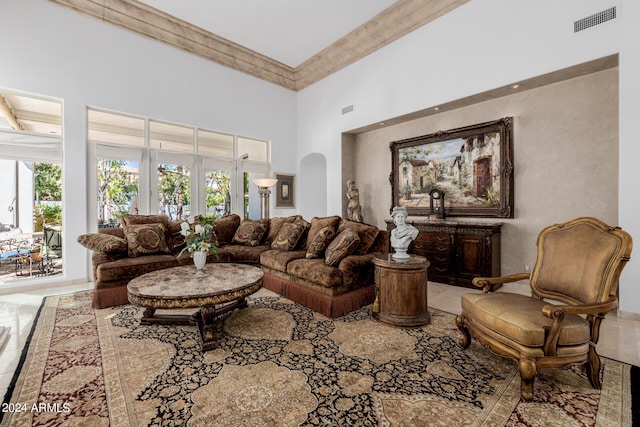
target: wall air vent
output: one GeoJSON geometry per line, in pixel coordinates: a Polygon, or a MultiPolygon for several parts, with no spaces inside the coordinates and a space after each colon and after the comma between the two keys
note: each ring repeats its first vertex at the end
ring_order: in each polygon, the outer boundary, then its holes
{"type": "Polygon", "coordinates": [[[581,19],[574,22],[574,33],[587,29],[608,21],[612,20],[616,18],[616,6],[610,8],[600,12],[581,19]]]}
{"type": "Polygon", "coordinates": [[[343,115],[353,111],[354,109],[353,103],[352,105],[347,106],[342,108],[342,113],[343,115]]]}

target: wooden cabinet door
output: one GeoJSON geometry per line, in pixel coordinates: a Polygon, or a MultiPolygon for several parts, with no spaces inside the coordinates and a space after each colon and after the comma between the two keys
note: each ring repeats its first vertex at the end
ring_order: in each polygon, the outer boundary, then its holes
{"type": "Polygon", "coordinates": [[[490,275],[491,260],[490,251],[486,241],[486,236],[479,234],[460,234],[456,236],[456,260],[457,264],[456,268],[457,280],[460,284],[470,284],[474,277],[490,275]]]}

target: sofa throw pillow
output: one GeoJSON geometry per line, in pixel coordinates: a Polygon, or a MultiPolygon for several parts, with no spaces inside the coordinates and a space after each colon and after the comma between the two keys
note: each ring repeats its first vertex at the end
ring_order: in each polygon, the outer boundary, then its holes
{"type": "Polygon", "coordinates": [[[77,242],[86,248],[95,252],[116,253],[126,253],[128,248],[127,244],[127,240],[108,234],[91,233],[78,236],[77,242]]]}
{"type": "Polygon", "coordinates": [[[275,240],[282,226],[286,223],[290,223],[295,221],[299,217],[297,214],[293,216],[285,217],[279,217],[271,218],[270,221],[267,234],[265,241],[266,244],[272,244],[275,240]]]}
{"type": "Polygon", "coordinates": [[[306,254],[307,259],[319,258],[323,258],[325,254],[326,249],[333,240],[336,235],[336,232],[334,228],[330,226],[322,228],[308,244],[308,248],[306,254]]]}
{"type": "Polygon", "coordinates": [[[159,223],[168,228],[169,222],[167,216],[162,214],[146,215],[132,215],[128,214],[121,217],[121,221],[124,227],[125,226],[143,224],[155,224],[159,223]]]}
{"type": "Polygon", "coordinates": [[[165,239],[165,234],[166,230],[163,224],[137,224],[123,227],[126,238],[128,247],[128,257],[135,257],[154,254],[171,253],[165,239]]]}
{"type": "Polygon", "coordinates": [[[181,233],[181,224],[185,221],[181,220],[170,220],[168,223],[168,231],[171,237],[172,247],[172,252],[178,252],[182,250],[182,248],[186,245],[185,238],[181,233]]]}
{"type": "Polygon", "coordinates": [[[308,233],[307,240],[307,249],[309,243],[313,240],[315,236],[321,229],[325,227],[330,226],[336,229],[338,228],[341,218],[340,216],[329,216],[327,217],[313,217],[311,222],[311,226],[308,233]]]}
{"type": "Polygon", "coordinates": [[[261,242],[267,230],[267,225],[265,222],[257,220],[242,220],[232,239],[232,243],[242,245],[254,247],[260,245],[261,242]]]}
{"type": "Polygon", "coordinates": [[[373,245],[380,231],[377,226],[357,222],[346,219],[343,218],[337,232],[339,233],[343,231],[347,228],[352,228],[358,235],[360,239],[360,243],[353,253],[358,255],[366,254],[373,245]]]}
{"type": "Polygon", "coordinates": [[[357,234],[351,229],[347,228],[336,237],[328,246],[325,253],[325,264],[332,266],[337,266],[344,258],[352,253],[360,243],[360,240],[357,234]]]}
{"type": "Polygon", "coordinates": [[[288,222],[283,224],[276,238],[271,245],[271,248],[284,251],[289,251],[295,249],[305,230],[305,226],[303,224],[294,222],[288,222]]]}
{"type": "Polygon", "coordinates": [[[162,224],[165,228],[165,235],[164,237],[167,245],[171,250],[173,247],[173,243],[171,233],[169,226],[169,221],[167,215],[162,214],[142,215],[136,215],[129,214],[121,216],[121,222],[123,227],[134,225],[147,224],[162,224]]]}
{"type": "Polygon", "coordinates": [[[214,226],[214,232],[218,240],[218,245],[223,246],[227,245],[231,243],[236,232],[241,222],[241,218],[236,214],[230,214],[217,219],[214,226]]]}

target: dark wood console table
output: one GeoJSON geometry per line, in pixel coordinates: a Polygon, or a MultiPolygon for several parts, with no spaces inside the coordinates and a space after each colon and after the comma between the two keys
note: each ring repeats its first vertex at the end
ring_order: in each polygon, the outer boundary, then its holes
{"type": "MultiPolygon", "coordinates": [[[[472,283],[473,277],[493,277],[500,276],[500,259],[501,223],[456,222],[447,220],[429,221],[410,220],[406,222],[418,228],[419,234],[409,248],[408,253],[426,257],[430,263],[428,274],[431,281],[453,285],[468,287],[473,287],[472,283]]],[[[386,220],[388,231],[396,227],[392,220],[386,220]]]]}

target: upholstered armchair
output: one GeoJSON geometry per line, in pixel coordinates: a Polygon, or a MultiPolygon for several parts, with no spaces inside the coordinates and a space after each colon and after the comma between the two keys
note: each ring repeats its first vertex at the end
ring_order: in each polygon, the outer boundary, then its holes
{"type": "Polygon", "coordinates": [[[463,335],[459,344],[466,349],[474,338],[497,354],[517,360],[521,379],[521,397],[526,401],[532,400],[534,380],[538,369],[559,367],[584,362],[591,386],[601,389],[601,362],[596,350],[601,323],[608,312],[618,306],[617,294],[619,277],[632,252],[632,240],[629,234],[616,227],[610,226],[595,218],[583,217],[568,222],[547,227],[540,233],[537,242],[537,259],[532,273],[523,273],[497,278],[475,278],[472,284],[483,288],[481,293],[464,294],[461,299],[462,311],[455,321],[463,335]],[[532,296],[503,292],[491,292],[494,285],[517,281],[529,279],[532,296]]]}

